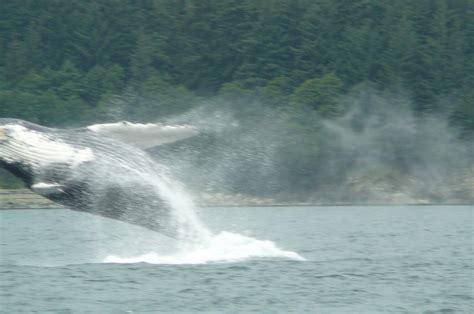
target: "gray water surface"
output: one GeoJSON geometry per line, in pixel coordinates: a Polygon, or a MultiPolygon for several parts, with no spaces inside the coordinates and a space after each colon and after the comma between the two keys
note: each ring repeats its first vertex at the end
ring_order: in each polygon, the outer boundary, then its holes
{"type": "Polygon", "coordinates": [[[191,264],[103,263],[107,255],[134,256],[151,252],[171,255],[177,244],[173,240],[146,230],[108,219],[66,210],[0,210],[0,312],[5,313],[47,312],[54,313],[91,313],[217,312],[236,313],[255,312],[264,313],[309,312],[332,313],[473,313],[473,237],[474,211],[472,206],[375,206],[370,207],[293,207],[215,208],[200,209],[200,216],[213,232],[230,231],[263,240],[271,240],[281,249],[296,252],[308,260],[301,261],[280,257],[266,257],[201,264],[191,264]]]}

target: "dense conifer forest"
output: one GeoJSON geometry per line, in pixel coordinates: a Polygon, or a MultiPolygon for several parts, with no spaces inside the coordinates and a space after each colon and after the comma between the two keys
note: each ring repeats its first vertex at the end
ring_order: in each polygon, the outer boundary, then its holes
{"type": "MultiPolygon", "coordinates": [[[[374,116],[386,127],[394,116],[405,124],[377,130],[391,137],[371,138],[371,143],[379,141],[376,176],[403,178],[414,175],[413,161],[424,164],[423,177],[447,177],[438,171],[451,157],[444,152],[448,147],[432,145],[441,137],[451,144],[455,142],[463,157],[457,168],[445,171],[464,173],[469,167],[470,145],[474,132],[474,0],[419,0],[415,1],[337,0],[69,0],[1,0],[0,5],[0,116],[19,118],[50,126],[76,126],[119,119],[138,121],[154,121],[191,112],[200,106],[213,107],[208,116],[220,111],[228,112],[244,126],[248,137],[278,138],[262,151],[261,144],[247,144],[257,157],[237,157],[241,167],[232,174],[233,181],[226,184],[229,191],[261,195],[270,195],[299,192],[306,195],[344,184],[349,187],[354,168],[371,163],[365,158],[355,158],[373,147],[368,144],[349,149],[353,143],[366,143],[360,139],[374,116]],[[428,168],[425,155],[440,154],[441,164],[428,168]],[[337,128],[347,129],[355,136],[352,142],[343,142],[337,128]],[[271,160],[263,165],[255,161],[272,154],[271,160]],[[251,175],[259,177],[253,185],[247,182],[251,175]],[[267,171],[269,162],[276,171],[267,171]],[[412,125],[417,131],[407,131],[412,125]],[[401,135],[393,140],[393,133],[401,135]]],[[[207,155],[244,145],[210,135],[191,144],[207,148],[207,155]]],[[[195,179],[208,175],[212,164],[202,153],[193,153],[190,163],[210,164],[200,174],[192,173],[195,179]]],[[[218,179],[213,185],[224,185],[218,179]]],[[[226,131],[236,136],[237,131],[226,131]]]]}

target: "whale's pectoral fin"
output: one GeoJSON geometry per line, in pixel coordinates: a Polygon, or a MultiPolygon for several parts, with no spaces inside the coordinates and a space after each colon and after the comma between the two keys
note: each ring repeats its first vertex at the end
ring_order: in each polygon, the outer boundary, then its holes
{"type": "Polygon", "coordinates": [[[188,138],[198,134],[197,130],[193,127],[188,125],[164,125],[157,123],[146,123],[148,124],[132,123],[124,121],[119,123],[99,124],[93,125],[86,127],[89,131],[115,139],[135,146],[144,149],[152,148],[152,147],[188,138]]]}
{"type": "Polygon", "coordinates": [[[61,185],[56,183],[48,182],[39,182],[32,185],[31,188],[32,191],[42,196],[46,197],[50,197],[54,195],[64,194],[64,187],[61,185]]]}

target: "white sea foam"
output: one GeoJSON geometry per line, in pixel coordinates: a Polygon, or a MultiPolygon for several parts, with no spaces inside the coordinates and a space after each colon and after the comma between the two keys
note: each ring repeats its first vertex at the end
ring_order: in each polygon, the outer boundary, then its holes
{"type": "Polygon", "coordinates": [[[234,233],[224,231],[212,237],[203,243],[195,245],[181,250],[174,254],[163,255],[158,252],[150,252],[142,255],[129,257],[121,256],[108,256],[102,261],[105,263],[138,263],[161,264],[201,264],[212,263],[235,262],[256,258],[278,258],[289,259],[299,261],[303,261],[306,259],[295,252],[282,250],[271,241],[265,240],[260,240],[234,233]]]}

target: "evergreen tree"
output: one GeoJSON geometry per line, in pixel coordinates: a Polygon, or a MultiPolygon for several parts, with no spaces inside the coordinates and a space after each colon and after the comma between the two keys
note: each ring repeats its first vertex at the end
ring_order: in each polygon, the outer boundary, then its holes
{"type": "Polygon", "coordinates": [[[296,104],[308,106],[314,109],[323,116],[328,117],[334,117],[341,114],[343,108],[340,108],[339,104],[336,100],[341,91],[342,81],[333,73],[328,73],[323,76],[305,81],[295,90],[291,97],[292,101],[296,104]]]}

